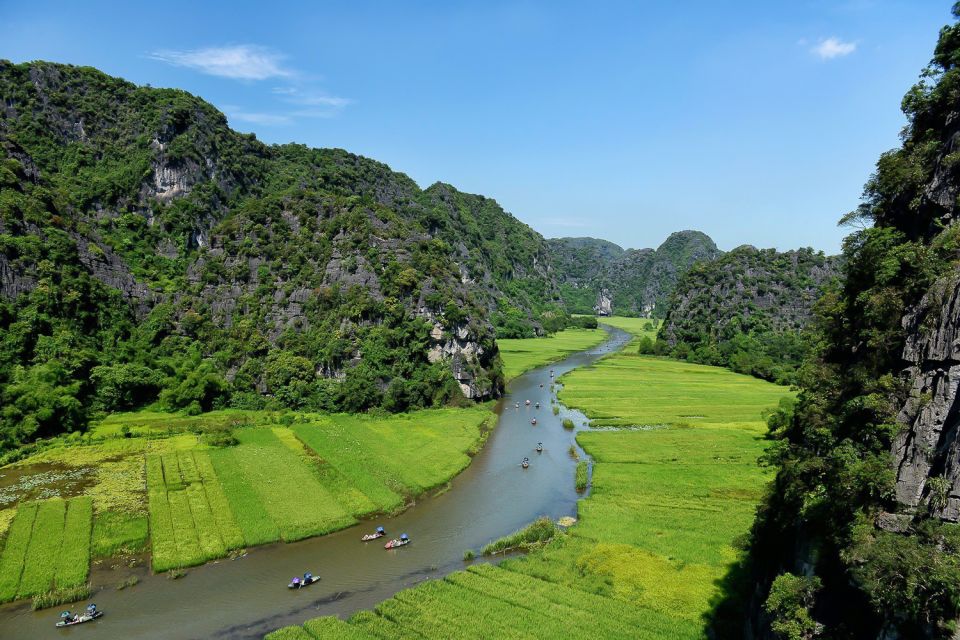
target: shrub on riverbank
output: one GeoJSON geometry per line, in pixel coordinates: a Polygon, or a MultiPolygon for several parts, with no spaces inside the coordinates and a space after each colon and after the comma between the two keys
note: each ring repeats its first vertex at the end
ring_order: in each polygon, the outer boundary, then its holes
{"type": "Polygon", "coordinates": [[[588,482],[588,463],[584,459],[578,462],[576,469],[575,485],[578,492],[582,492],[587,488],[588,482]]]}
{"type": "Polygon", "coordinates": [[[84,600],[90,597],[91,589],[88,584],[75,585],[76,586],[53,590],[45,593],[35,595],[32,599],[31,608],[35,611],[84,600]]]}
{"type": "Polygon", "coordinates": [[[527,550],[544,544],[555,536],[557,529],[553,522],[548,517],[540,517],[528,526],[520,530],[486,545],[482,551],[482,555],[491,555],[520,549],[527,550]]]}

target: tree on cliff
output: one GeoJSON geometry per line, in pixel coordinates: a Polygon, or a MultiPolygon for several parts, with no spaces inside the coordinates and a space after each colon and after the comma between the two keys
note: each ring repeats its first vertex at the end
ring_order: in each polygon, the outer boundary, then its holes
{"type": "MultiPolygon", "coordinates": [[[[797,599],[823,627],[825,636],[841,638],[950,638],[960,614],[960,533],[948,505],[960,491],[957,484],[958,426],[954,415],[957,368],[954,360],[934,361],[931,354],[942,347],[952,359],[957,330],[957,285],[960,280],[959,166],[957,147],[960,128],[960,23],[942,28],[932,62],[902,102],[909,120],[901,147],[883,154],[865,189],[863,204],[843,220],[873,223],[845,238],[842,278],[817,304],[814,354],[802,368],[798,403],[770,420],[774,442],[767,459],[779,469],[755,525],[751,551],[752,573],[758,584],[751,609],[753,629],[768,637],[778,635],[775,612],[783,597],[783,585],[796,583],[788,575],[814,574],[821,589],[797,599]],[[902,469],[923,460],[922,472],[906,478],[902,469]],[[912,499],[905,499],[907,483],[917,489],[912,499]],[[941,415],[937,402],[946,403],[941,415]]],[[[795,607],[790,615],[805,620],[795,607]]],[[[960,20],[960,2],[952,10],[960,20]]]]}

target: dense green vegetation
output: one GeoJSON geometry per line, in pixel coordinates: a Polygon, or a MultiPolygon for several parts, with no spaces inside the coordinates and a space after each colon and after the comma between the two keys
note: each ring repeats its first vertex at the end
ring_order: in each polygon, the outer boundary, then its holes
{"type": "Polygon", "coordinates": [[[551,333],[569,325],[570,319],[549,269],[550,257],[547,242],[541,235],[503,210],[495,200],[483,196],[463,193],[448,184],[436,183],[424,191],[423,203],[427,211],[425,225],[430,232],[453,248],[454,255],[462,274],[471,283],[471,294],[495,311],[490,315],[499,338],[531,338],[544,332],[551,333]]]}
{"type": "Polygon", "coordinates": [[[516,309],[530,332],[556,321],[546,305],[556,298],[526,265],[537,259],[536,234],[527,229],[528,243],[491,240],[487,231],[497,225],[523,226],[488,200],[437,187],[423,192],[408,178],[379,163],[337,150],[318,150],[296,145],[268,146],[228,129],[225,117],[204,101],[181,91],[139,87],[91,69],[44,63],[12,64],[0,61],[0,89],[6,101],[0,133],[0,266],[6,275],[0,291],[0,450],[51,435],[84,429],[92,415],[148,405],[196,413],[224,407],[362,411],[379,405],[393,412],[460,402],[464,394],[480,398],[495,396],[502,384],[488,306],[504,305],[508,316],[516,309]],[[487,271],[507,293],[482,291],[461,281],[465,269],[478,278],[487,271]],[[459,348],[445,359],[432,356],[430,349],[449,343],[455,334],[459,348]]]}
{"type": "Polygon", "coordinates": [[[808,350],[808,341],[804,332],[823,287],[836,273],[836,260],[809,249],[781,252],[772,249],[760,250],[744,245],[713,261],[698,263],[681,277],[669,301],[669,307],[660,336],[661,343],[649,346],[646,352],[663,354],[697,363],[729,367],[733,370],[784,384],[794,382],[799,367],[808,350]]]}
{"type": "MultiPolygon", "coordinates": [[[[553,636],[579,638],[704,638],[715,601],[725,593],[727,572],[741,559],[742,544],[769,473],[756,463],[765,447],[763,414],[791,395],[787,389],[721,369],[641,356],[629,348],[590,367],[564,376],[563,400],[593,416],[597,426],[656,425],[652,427],[579,432],[578,441],[595,458],[592,495],[579,503],[579,522],[563,534],[550,521],[540,522],[492,544],[491,551],[524,544],[536,548],[524,557],[509,559],[498,566],[476,565],[440,580],[423,583],[345,621],[325,617],[309,621],[301,628],[286,628],[269,638],[375,637],[380,638],[523,638],[553,636]]],[[[613,319],[619,325],[643,329],[648,321],[640,319],[613,319]]],[[[547,341],[531,340],[530,350],[547,341]]]]}
{"type": "Polygon", "coordinates": [[[0,513],[10,515],[6,541],[0,554],[0,602],[85,584],[91,558],[139,552],[149,545],[155,572],[194,565],[227,555],[233,549],[280,540],[289,541],[326,533],[352,524],[360,517],[399,510],[414,498],[442,484],[465,468],[483,441],[492,414],[483,406],[470,408],[429,410],[386,417],[225,411],[188,419],[148,413],[118,414],[98,424],[84,437],[70,436],[49,441],[33,455],[5,469],[23,473],[13,491],[27,492],[43,479],[44,470],[52,463],[94,479],[78,489],[52,483],[50,491],[80,491],[81,496],[32,502],[20,500],[0,513]],[[205,434],[220,431],[226,423],[235,445],[211,447],[205,434]]]}
{"type": "Polygon", "coordinates": [[[657,249],[624,249],[613,243],[592,238],[561,238],[549,240],[551,256],[564,303],[571,313],[591,314],[595,312],[602,292],[608,298],[613,312],[622,315],[653,315],[662,318],[666,310],[666,302],[679,277],[696,262],[713,260],[722,253],[708,236],[698,231],[682,231],[671,234],[657,249]]]}
{"type": "MultiPolygon", "coordinates": [[[[901,103],[910,122],[902,133],[902,147],[883,154],[865,189],[863,205],[844,220],[863,224],[844,241],[843,281],[830,289],[817,308],[815,351],[802,370],[800,397],[794,410],[778,413],[769,425],[776,442],[768,456],[779,472],[755,527],[753,543],[753,577],[759,589],[753,603],[753,624],[785,638],[810,637],[811,626],[822,626],[821,636],[841,638],[954,638],[960,611],[960,575],[957,525],[938,517],[955,489],[947,478],[947,456],[956,433],[956,419],[941,415],[943,432],[915,457],[930,461],[929,474],[923,473],[919,505],[898,505],[896,468],[905,463],[902,450],[891,460],[894,440],[909,430],[915,413],[908,412],[912,384],[927,370],[945,366],[938,352],[923,352],[913,371],[904,369],[908,345],[924,339],[949,341],[955,314],[952,292],[960,259],[956,195],[959,179],[955,148],[957,97],[960,86],[960,23],[942,28],[932,63],[901,103]]],[[[924,407],[947,378],[939,378],[935,386],[915,390],[917,407],[924,407]]],[[[953,386],[945,397],[952,405],[956,391],[953,386]]],[[[960,3],[953,13],[960,20],[960,3]]]]}

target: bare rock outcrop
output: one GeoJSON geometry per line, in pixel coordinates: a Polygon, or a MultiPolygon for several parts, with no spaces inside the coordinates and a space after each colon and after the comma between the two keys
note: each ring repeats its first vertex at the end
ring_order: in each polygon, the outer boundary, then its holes
{"type": "Polygon", "coordinates": [[[907,337],[902,356],[906,365],[901,375],[910,386],[909,396],[898,414],[898,420],[904,428],[894,441],[892,447],[893,463],[896,470],[896,499],[908,512],[927,507],[938,517],[955,522],[960,520],[960,402],[956,394],[960,385],[960,273],[955,273],[934,285],[915,310],[902,320],[907,337]]]}

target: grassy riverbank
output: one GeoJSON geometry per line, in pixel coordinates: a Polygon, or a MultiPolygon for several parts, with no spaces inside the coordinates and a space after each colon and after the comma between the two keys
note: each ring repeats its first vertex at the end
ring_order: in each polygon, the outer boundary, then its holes
{"type": "MultiPolygon", "coordinates": [[[[706,637],[706,617],[721,591],[723,578],[740,556],[738,541],[747,531],[768,474],[755,463],[765,446],[763,414],[790,393],[788,389],[724,370],[642,356],[630,348],[563,377],[562,400],[594,417],[594,426],[633,427],[580,433],[577,439],[594,460],[591,496],[579,502],[579,522],[537,552],[493,566],[477,566],[403,592],[346,622],[326,617],[274,633],[269,638],[432,638],[531,637],[689,639],[706,637]]],[[[610,323],[643,333],[644,319],[612,319],[610,323]]],[[[525,350],[536,351],[538,341],[528,341],[525,350]]]]}
{"type": "Polygon", "coordinates": [[[462,409],[440,409],[383,417],[226,411],[191,417],[142,412],[112,416],[85,435],[62,438],[16,464],[0,468],[0,538],[4,539],[0,561],[0,602],[86,583],[91,558],[151,551],[154,571],[193,565],[224,556],[235,549],[279,540],[290,541],[343,528],[372,513],[398,511],[413,497],[441,485],[467,466],[493,416],[486,406],[462,409]]]}
{"type": "Polygon", "coordinates": [[[522,339],[499,339],[498,344],[503,362],[505,377],[508,381],[531,369],[558,361],[572,353],[585,350],[604,342],[608,334],[602,329],[590,329],[570,328],[544,338],[522,339]]]}

